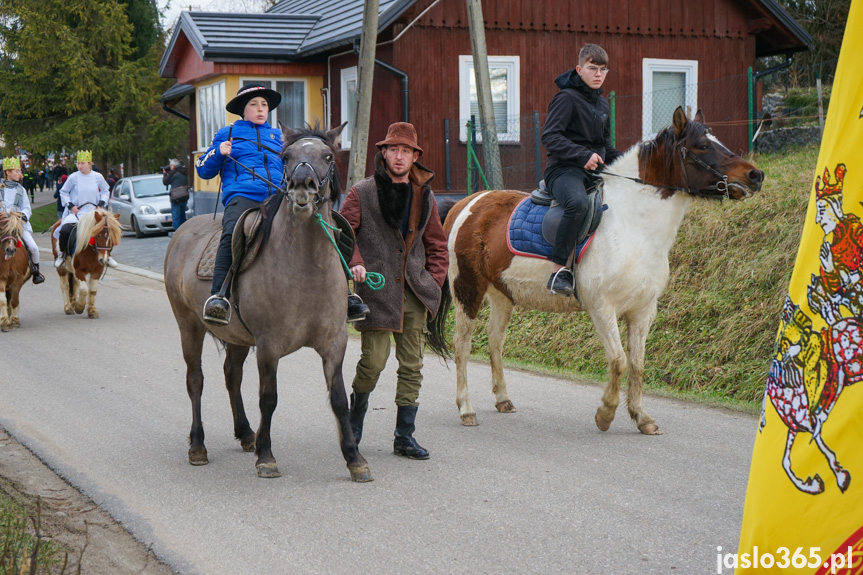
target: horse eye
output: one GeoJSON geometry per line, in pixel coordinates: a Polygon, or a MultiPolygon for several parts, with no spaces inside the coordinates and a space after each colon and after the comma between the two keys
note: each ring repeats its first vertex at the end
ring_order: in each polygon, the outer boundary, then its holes
{"type": "Polygon", "coordinates": [[[328,154],[325,156],[325,160],[328,162],[332,160],[332,155],[328,154]]]}
{"type": "Polygon", "coordinates": [[[707,151],[710,147],[710,145],[708,144],[703,144],[697,147],[697,148],[702,151],[707,151]]]}

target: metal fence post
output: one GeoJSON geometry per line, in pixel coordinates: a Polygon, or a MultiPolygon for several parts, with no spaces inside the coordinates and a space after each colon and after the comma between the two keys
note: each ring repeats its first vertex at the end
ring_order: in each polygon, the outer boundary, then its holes
{"type": "Polygon", "coordinates": [[[471,177],[472,173],[471,152],[471,145],[470,134],[472,131],[472,122],[469,120],[466,125],[468,137],[466,139],[466,194],[471,196],[472,190],[472,181],[471,177]]]}
{"type": "Polygon", "coordinates": [[[611,91],[609,96],[610,104],[610,126],[611,144],[613,148],[616,148],[616,111],[615,102],[616,98],[615,91],[611,91]]]}
{"type": "MultiPolygon", "coordinates": [[[[475,115],[471,114],[470,133],[469,135],[471,143],[471,147],[469,151],[473,151],[474,158],[476,155],[476,124],[475,115]]],[[[470,189],[471,193],[476,193],[479,189],[479,179],[477,176],[476,167],[472,167],[472,172],[473,188],[470,189]]]]}
{"type": "Polygon", "coordinates": [[[748,98],[749,96],[748,105],[749,118],[748,127],[748,148],[750,153],[752,152],[754,147],[753,138],[753,125],[755,112],[754,111],[754,96],[755,86],[753,80],[753,70],[751,66],[748,69],[748,98]]]}
{"type": "Polygon", "coordinates": [[[534,123],[535,151],[536,177],[537,187],[542,178],[541,144],[540,138],[539,111],[534,111],[533,115],[534,123]]]}
{"type": "Polygon", "coordinates": [[[446,190],[451,190],[451,170],[450,147],[450,120],[447,118],[444,119],[445,157],[445,182],[446,190]]]}

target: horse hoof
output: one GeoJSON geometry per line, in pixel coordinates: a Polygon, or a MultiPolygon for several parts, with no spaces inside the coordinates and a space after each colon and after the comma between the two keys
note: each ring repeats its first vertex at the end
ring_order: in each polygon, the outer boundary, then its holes
{"type": "Polygon", "coordinates": [[[511,400],[506,400],[504,401],[498,402],[495,406],[500,413],[515,413],[516,409],[511,400]]]}
{"type": "Polygon", "coordinates": [[[98,311],[93,311],[88,313],[88,318],[93,319],[99,319],[99,315],[98,311]]]}
{"type": "Polygon", "coordinates": [[[604,432],[608,430],[612,422],[611,420],[607,420],[600,415],[598,410],[595,416],[595,423],[599,430],[604,432]]]}
{"type": "Polygon", "coordinates": [[[74,315],[75,311],[71,308],[64,308],[66,315],[74,315]]]}
{"type": "Polygon", "coordinates": [[[663,433],[659,428],[657,424],[653,422],[649,423],[646,423],[639,426],[639,430],[640,430],[642,434],[649,435],[662,435],[663,433]]]}
{"type": "Polygon", "coordinates": [[[198,466],[207,465],[208,461],[207,452],[205,448],[201,449],[190,449],[188,455],[189,463],[194,466],[198,466]]]}
{"type": "Polygon", "coordinates": [[[352,481],[357,482],[369,482],[374,481],[370,473],[369,467],[366,465],[361,467],[349,468],[352,481]]]}
{"type": "Polygon", "coordinates": [[[5,325],[1,326],[0,327],[0,332],[8,332],[12,329],[9,326],[5,325]]]}
{"type": "Polygon", "coordinates": [[[254,434],[249,437],[246,437],[240,440],[242,448],[244,452],[253,452],[255,449],[255,440],[256,438],[254,434]]]}
{"type": "Polygon", "coordinates": [[[281,477],[281,474],[277,467],[276,463],[262,463],[256,464],[257,476],[260,478],[276,478],[281,477]]]}
{"type": "Polygon", "coordinates": [[[475,413],[470,414],[465,414],[461,415],[461,424],[464,426],[470,426],[468,427],[478,426],[477,419],[475,413]]]}

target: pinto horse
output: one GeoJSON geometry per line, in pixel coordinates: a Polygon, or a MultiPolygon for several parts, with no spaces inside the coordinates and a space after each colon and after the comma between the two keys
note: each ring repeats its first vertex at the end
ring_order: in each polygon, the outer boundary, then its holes
{"type": "Polygon", "coordinates": [[[202,279],[194,262],[200,261],[210,240],[222,230],[220,217],[199,216],[185,223],[175,233],[167,249],[164,266],[166,291],[181,334],[182,352],[187,366],[186,387],[193,407],[188,456],[191,465],[206,465],[208,461],[201,415],[201,399],[204,381],[201,363],[202,345],[208,331],[225,345],[224,375],[234,419],[234,433],[245,451],[255,450],[257,475],[265,479],[281,476],[271,448],[271,422],[277,403],[277,371],[279,360],[305,346],[314,349],[321,358],[331,407],[338,424],[340,447],[352,479],[359,482],[372,481],[368,464],[359,451],[350,426],[342,369],[347,342],[347,284],[337,250],[327,232],[334,225],[330,207],[340,194],[335,161],[337,140],[345,124],[326,132],[317,129],[291,130],[283,129],[286,143],[280,155],[284,158],[286,190],[278,192],[261,205],[261,244],[253,261],[240,271],[232,285],[233,320],[227,325],[215,326],[204,323],[202,309],[210,293],[211,279],[202,279]],[[252,347],[256,347],[261,418],[257,433],[253,432],[246,417],[241,392],[243,365],[252,347]]]}
{"type": "MultiPolygon", "coordinates": [[[[120,216],[102,208],[97,208],[93,211],[80,214],[75,233],[76,244],[73,252],[63,250],[67,255],[63,266],[57,269],[64,301],[64,310],[67,315],[82,314],[86,306],[89,318],[95,319],[100,316],[95,303],[97,293],[98,283],[105,271],[113,249],[120,241],[123,232],[118,220],[120,216]]],[[[51,227],[52,237],[52,249],[55,258],[59,254],[58,241],[52,233],[62,223],[58,221],[51,227]]]]}
{"type": "Polygon", "coordinates": [[[0,212],[0,253],[2,257],[0,261],[0,331],[7,332],[14,328],[20,327],[19,312],[19,295],[22,287],[30,277],[30,270],[26,248],[22,243],[23,231],[23,215],[19,212],[0,212]]]}
{"type": "Polygon", "coordinates": [[[673,116],[673,125],[662,130],[654,139],[634,146],[603,173],[606,210],[591,245],[576,268],[577,298],[551,294],[546,286],[554,267],[549,260],[513,255],[508,247],[507,228],[511,213],[527,195],[516,191],[492,191],[464,198],[451,209],[444,224],[450,255],[450,279],[456,307],[454,343],[457,372],[456,402],[463,426],[477,426],[476,415],[469,400],[466,365],[469,357],[474,324],[484,300],[490,303],[488,337],[493,389],[498,412],[515,412],[515,408],[508,395],[502,367],[502,352],[506,329],[515,307],[553,312],[587,311],[605,348],[610,378],[594,420],[599,430],[608,431],[618,405],[621,378],[629,367],[627,402],[628,411],[642,434],[661,434],[659,426],[643,407],[642,386],[646,337],[656,313],[657,301],[669,280],[669,252],[692,197],[743,199],[761,188],[764,173],[723,146],[704,125],[700,109],[692,121],[678,107],[673,116]],[[628,356],[621,342],[618,319],[624,317],[628,330],[628,356]]]}

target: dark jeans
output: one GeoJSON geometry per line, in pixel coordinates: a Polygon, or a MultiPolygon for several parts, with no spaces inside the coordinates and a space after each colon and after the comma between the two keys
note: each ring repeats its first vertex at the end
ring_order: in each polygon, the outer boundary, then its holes
{"type": "MultiPolygon", "coordinates": [[[[222,223],[222,233],[214,264],[214,272],[211,293],[215,294],[219,292],[232,263],[231,242],[233,231],[240,216],[248,209],[257,206],[259,202],[240,196],[233,196],[225,208],[222,223]]],[[[228,289],[225,295],[230,295],[228,289]]]]}
{"type": "Polygon", "coordinates": [[[554,198],[564,209],[556,235],[552,255],[552,261],[557,264],[565,265],[575,246],[578,234],[582,225],[582,221],[588,210],[586,187],[588,175],[584,169],[576,167],[555,167],[546,171],[545,178],[546,186],[551,192],[554,198]]]}
{"type": "Polygon", "coordinates": [[[58,250],[68,255],[68,244],[71,233],[75,226],[74,222],[61,225],[58,241],[58,250]]]}
{"type": "Polygon", "coordinates": [[[171,208],[173,229],[176,231],[186,220],[187,202],[177,202],[171,201],[171,208]]]}

